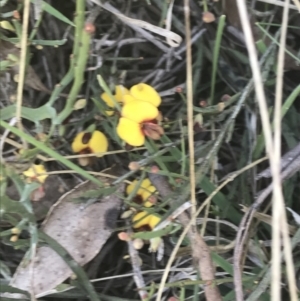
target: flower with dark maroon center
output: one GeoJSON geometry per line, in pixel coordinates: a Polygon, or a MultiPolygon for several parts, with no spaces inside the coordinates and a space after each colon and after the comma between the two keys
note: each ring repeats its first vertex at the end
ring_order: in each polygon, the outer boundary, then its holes
{"type": "Polygon", "coordinates": [[[156,202],[156,196],[154,195],[156,191],[155,187],[152,185],[149,179],[145,179],[139,184],[139,180],[134,180],[131,184],[127,186],[126,191],[127,195],[130,195],[133,191],[137,189],[135,197],[134,195],[133,201],[135,202],[135,203],[143,205],[145,207],[149,207],[153,206],[156,202]],[[138,185],[140,186],[137,188],[137,184],[138,185]]]}
{"type": "MultiPolygon", "coordinates": [[[[82,132],[78,133],[73,141],[72,145],[72,149],[74,153],[85,154],[94,154],[98,157],[100,157],[107,151],[108,147],[108,141],[105,135],[101,132],[96,130],[97,131],[89,132],[82,132]]],[[[89,165],[90,161],[86,156],[85,158],[81,158],[80,162],[79,160],[80,165],[84,166],[89,165]]]]}

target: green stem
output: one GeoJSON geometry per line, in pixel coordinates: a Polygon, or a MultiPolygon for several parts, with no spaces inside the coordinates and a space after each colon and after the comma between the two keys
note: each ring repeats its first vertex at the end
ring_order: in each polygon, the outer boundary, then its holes
{"type": "Polygon", "coordinates": [[[34,38],[41,23],[43,15],[43,10],[40,14],[39,18],[37,19],[39,20],[36,20],[33,30],[32,30],[28,40],[31,42],[34,38]]]}
{"type": "Polygon", "coordinates": [[[91,35],[84,28],[82,31],[78,54],[78,60],[74,64],[74,82],[68,97],[67,100],[66,105],[62,112],[61,111],[55,120],[54,119],[54,124],[60,124],[70,115],[73,110],[73,107],[84,80],[84,74],[86,65],[88,60],[89,54],[91,35]]]}
{"type": "MultiPolygon", "coordinates": [[[[66,103],[66,105],[62,112],[60,113],[54,121],[53,124],[59,124],[67,118],[72,111],[73,106],[82,84],[83,80],[83,75],[85,68],[87,60],[90,42],[90,35],[84,29],[85,3],[85,1],[81,0],[76,0],[76,10],[74,24],[75,22],[75,31],[74,38],[73,51],[71,59],[71,64],[68,72],[64,78],[62,84],[66,85],[70,83],[74,74],[75,80],[66,103]],[[81,52],[86,51],[86,54],[81,52]]],[[[55,92],[56,95],[52,95],[50,99],[50,103],[53,104],[57,97],[57,91],[64,89],[60,85],[55,92]]]]}
{"type": "Polygon", "coordinates": [[[216,81],[217,69],[219,58],[219,54],[223,31],[225,24],[225,18],[227,18],[223,15],[219,18],[219,22],[218,26],[216,39],[214,48],[213,59],[213,69],[211,83],[211,89],[209,101],[209,106],[210,106],[214,103],[215,85],[216,81]]]}
{"type": "Polygon", "coordinates": [[[75,21],[74,19],[75,27],[74,42],[73,47],[73,53],[72,57],[73,63],[77,61],[78,55],[81,39],[82,29],[84,26],[85,5],[85,3],[86,1],[81,0],[77,0],[76,3],[75,21]]]}

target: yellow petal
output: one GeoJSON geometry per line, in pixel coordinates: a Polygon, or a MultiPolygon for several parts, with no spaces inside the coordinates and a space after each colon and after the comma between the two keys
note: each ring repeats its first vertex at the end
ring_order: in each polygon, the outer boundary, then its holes
{"type": "MultiPolygon", "coordinates": [[[[121,85],[117,85],[115,88],[115,94],[113,95],[116,101],[119,102],[123,102],[123,100],[124,96],[129,94],[129,90],[125,88],[125,87],[121,85]]],[[[115,105],[114,100],[105,92],[101,94],[101,98],[107,105],[108,106],[112,108],[116,106],[115,105]]]]}
{"type": "Polygon", "coordinates": [[[158,116],[159,112],[157,108],[153,105],[148,102],[135,100],[133,100],[124,105],[121,112],[122,116],[135,122],[140,123],[147,121],[150,121],[154,119],[158,116]]]}
{"type": "Polygon", "coordinates": [[[150,103],[157,107],[161,104],[161,98],[160,96],[154,88],[144,83],[140,83],[138,84],[133,86],[130,90],[130,94],[135,98],[139,100],[145,101],[150,103]]]}
{"type": "Polygon", "coordinates": [[[78,133],[73,141],[72,145],[71,146],[74,153],[78,153],[87,147],[88,147],[88,142],[90,141],[88,141],[85,143],[82,142],[83,136],[87,133],[85,132],[81,132],[79,133],[78,133]]]}
{"type": "Polygon", "coordinates": [[[123,102],[124,97],[129,94],[129,90],[125,88],[125,87],[121,85],[117,85],[115,88],[115,95],[114,95],[116,100],[119,102],[123,102]]]}
{"type": "Polygon", "coordinates": [[[161,220],[161,218],[153,214],[150,214],[147,212],[145,210],[134,215],[132,219],[133,223],[133,228],[139,228],[145,226],[149,226],[152,230],[161,220]]]}
{"type": "MultiPolygon", "coordinates": [[[[148,200],[151,195],[153,195],[156,190],[154,186],[152,186],[150,180],[148,179],[144,179],[139,187],[136,192],[136,196],[139,196],[143,202],[142,204],[143,206],[148,208],[153,206],[154,205],[153,202],[149,201],[148,200]]],[[[126,191],[127,195],[129,195],[136,189],[139,182],[139,180],[134,180],[131,184],[127,186],[126,191]]]]}
{"type": "Polygon", "coordinates": [[[144,203],[143,201],[143,206],[147,208],[149,208],[153,206],[154,204],[153,203],[149,201],[145,201],[144,203]]]}
{"type": "Polygon", "coordinates": [[[126,104],[134,100],[136,100],[134,97],[129,94],[127,95],[125,95],[123,99],[123,103],[126,104]]]}
{"type": "Polygon", "coordinates": [[[150,179],[147,178],[143,180],[141,184],[141,187],[144,188],[149,188],[147,187],[151,186],[152,183],[151,183],[150,179]]]}
{"type": "Polygon", "coordinates": [[[127,143],[132,146],[141,146],[145,143],[145,138],[142,132],[140,124],[137,123],[126,118],[120,118],[119,121],[118,125],[116,129],[118,136],[127,143]]]}
{"type": "Polygon", "coordinates": [[[143,180],[140,188],[138,192],[142,199],[144,201],[143,206],[148,207],[152,207],[153,205],[154,204],[148,201],[149,197],[155,193],[156,189],[152,184],[150,180],[147,178],[143,180]]]}
{"type": "Polygon", "coordinates": [[[29,169],[23,172],[23,175],[27,177],[28,178],[33,179],[37,179],[40,183],[44,183],[48,175],[44,174],[46,173],[46,170],[44,166],[43,165],[39,165],[33,164],[29,169]],[[45,175],[40,175],[43,174],[45,175]]]}
{"type": "Polygon", "coordinates": [[[156,226],[161,220],[161,218],[155,215],[151,214],[150,217],[149,225],[151,229],[154,229],[156,226]]]}
{"type": "Polygon", "coordinates": [[[112,116],[114,113],[114,111],[105,111],[106,115],[108,116],[112,116]]]}
{"type": "Polygon", "coordinates": [[[115,106],[114,103],[113,99],[106,93],[102,93],[100,97],[101,97],[101,99],[105,102],[107,106],[113,108],[115,106]]]}
{"type": "Polygon", "coordinates": [[[108,141],[106,137],[102,132],[98,131],[94,131],[90,140],[89,141],[88,145],[92,152],[95,153],[106,152],[108,148],[108,141]]]}
{"type": "Polygon", "coordinates": [[[133,228],[139,228],[143,226],[149,225],[150,219],[151,221],[151,215],[147,212],[145,210],[134,215],[132,219],[133,224],[133,228]]]}
{"type": "MultiPolygon", "coordinates": [[[[147,188],[152,185],[151,184],[150,180],[147,178],[142,181],[140,186],[138,190],[137,189],[138,193],[140,191],[142,192],[144,189],[141,188],[147,188]]],[[[139,180],[133,180],[135,181],[131,181],[133,182],[127,186],[126,191],[126,192],[128,195],[135,189],[139,182],[139,180]]]]}
{"type": "Polygon", "coordinates": [[[133,190],[134,190],[136,186],[139,181],[138,180],[134,180],[132,183],[127,186],[126,190],[126,194],[129,195],[130,195],[133,190]]]}
{"type": "MultiPolygon", "coordinates": [[[[156,190],[157,189],[153,186],[149,186],[146,188],[142,188],[141,190],[141,194],[143,201],[145,201],[152,195],[153,195],[156,190]]],[[[150,206],[145,206],[148,207],[150,206]]]]}

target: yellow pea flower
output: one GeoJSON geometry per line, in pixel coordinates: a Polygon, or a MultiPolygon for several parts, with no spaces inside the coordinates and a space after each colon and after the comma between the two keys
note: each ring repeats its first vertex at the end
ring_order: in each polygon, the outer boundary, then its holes
{"type": "Polygon", "coordinates": [[[159,115],[159,113],[158,108],[151,104],[152,103],[136,100],[132,100],[124,105],[121,112],[122,116],[123,117],[131,120],[137,123],[140,123],[153,120],[159,115]]]}
{"type": "MultiPolygon", "coordinates": [[[[124,101],[124,97],[128,95],[129,94],[129,90],[125,88],[125,87],[121,85],[117,85],[115,88],[115,93],[113,96],[118,103],[123,103],[124,101]]],[[[105,92],[101,94],[101,99],[105,102],[108,107],[113,108],[115,107],[115,103],[113,99],[106,93],[105,92]]],[[[113,115],[114,111],[113,110],[105,111],[105,113],[109,116],[113,115]]]]}
{"type": "MultiPolygon", "coordinates": [[[[74,153],[80,153],[85,154],[92,153],[102,153],[107,151],[108,147],[108,141],[105,135],[101,132],[96,130],[97,131],[91,132],[93,133],[87,132],[82,132],[78,133],[73,141],[72,145],[72,149],[74,153]]],[[[99,157],[103,155],[99,154],[99,157]]]]}
{"type": "Polygon", "coordinates": [[[132,146],[142,146],[145,142],[145,136],[142,130],[142,128],[140,124],[125,118],[120,117],[117,127],[116,131],[119,137],[127,143],[132,146]]]}
{"type": "MultiPolygon", "coordinates": [[[[151,196],[156,192],[156,188],[152,185],[150,180],[148,179],[144,179],[141,183],[141,184],[136,193],[136,197],[132,200],[136,201],[136,203],[140,203],[141,202],[144,207],[149,207],[153,206],[153,202],[150,201],[149,198],[151,196]]],[[[127,195],[128,195],[133,191],[135,190],[139,182],[138,180],[134,180],[132,183],[127,186],[126,191],[127,195]]]]}
{"type": "Polygon", "coordinates": [[[116,131],[119,137],[127,143],[132,146],[142,146],[145,142],[145,135],[153,139],[159,139],[163,133],[163,129],[157,124],[156,120],[159,116],[159,112],[157,108],[149,102],[137,100],[132,100],[125,103],[122,109],[121,114],[122,116],[119,120],[116,131]]]}
{"type": "Polygon", "coordinates": [[[149,214],[149,213],[145,211],[141,211],[133,216],[132,220],[134,229],[143,228],[150,228],[150,230],[153,230],[157,224],[161,221],[161,218],[156,215],[152,214],[149,214]]]}
{"type": "Polygon", "coordinates": [[[151,86],[144,83],[139,83],[139,84],[132,86],[130,90],[130,95],[136,99],[139,100],[143,101],[148,102],[157,107],[161,104],[161,98],[157,91],[152,87],[151,86]]]}
{"type": "Polygon", "coordinates": [[[46,179],[49,176],[45,173],[47,172],[44,166],[39,164],[40,165],[33,164],[29,169],[23,172],[23,175],[28,179],[26,180],[30,183],[35,180],[36,180],[41,183],[44,183],[46,179]]]}

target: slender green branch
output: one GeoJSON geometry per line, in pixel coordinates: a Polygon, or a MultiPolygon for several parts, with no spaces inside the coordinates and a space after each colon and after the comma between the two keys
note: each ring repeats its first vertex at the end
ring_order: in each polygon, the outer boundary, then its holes
{"type": "Polygon", "coordinates": [[[85,28],[82,31],[78,54],[78,58],[74,64],[74,82],[68,97],[65,108],[60,113],[54,121],[54,124],[60,124],[71,114],[77,96],[80,90],[84,80],[84,74],[86,65],[88,60],[89,54],[91,35],[85,28]]]}

